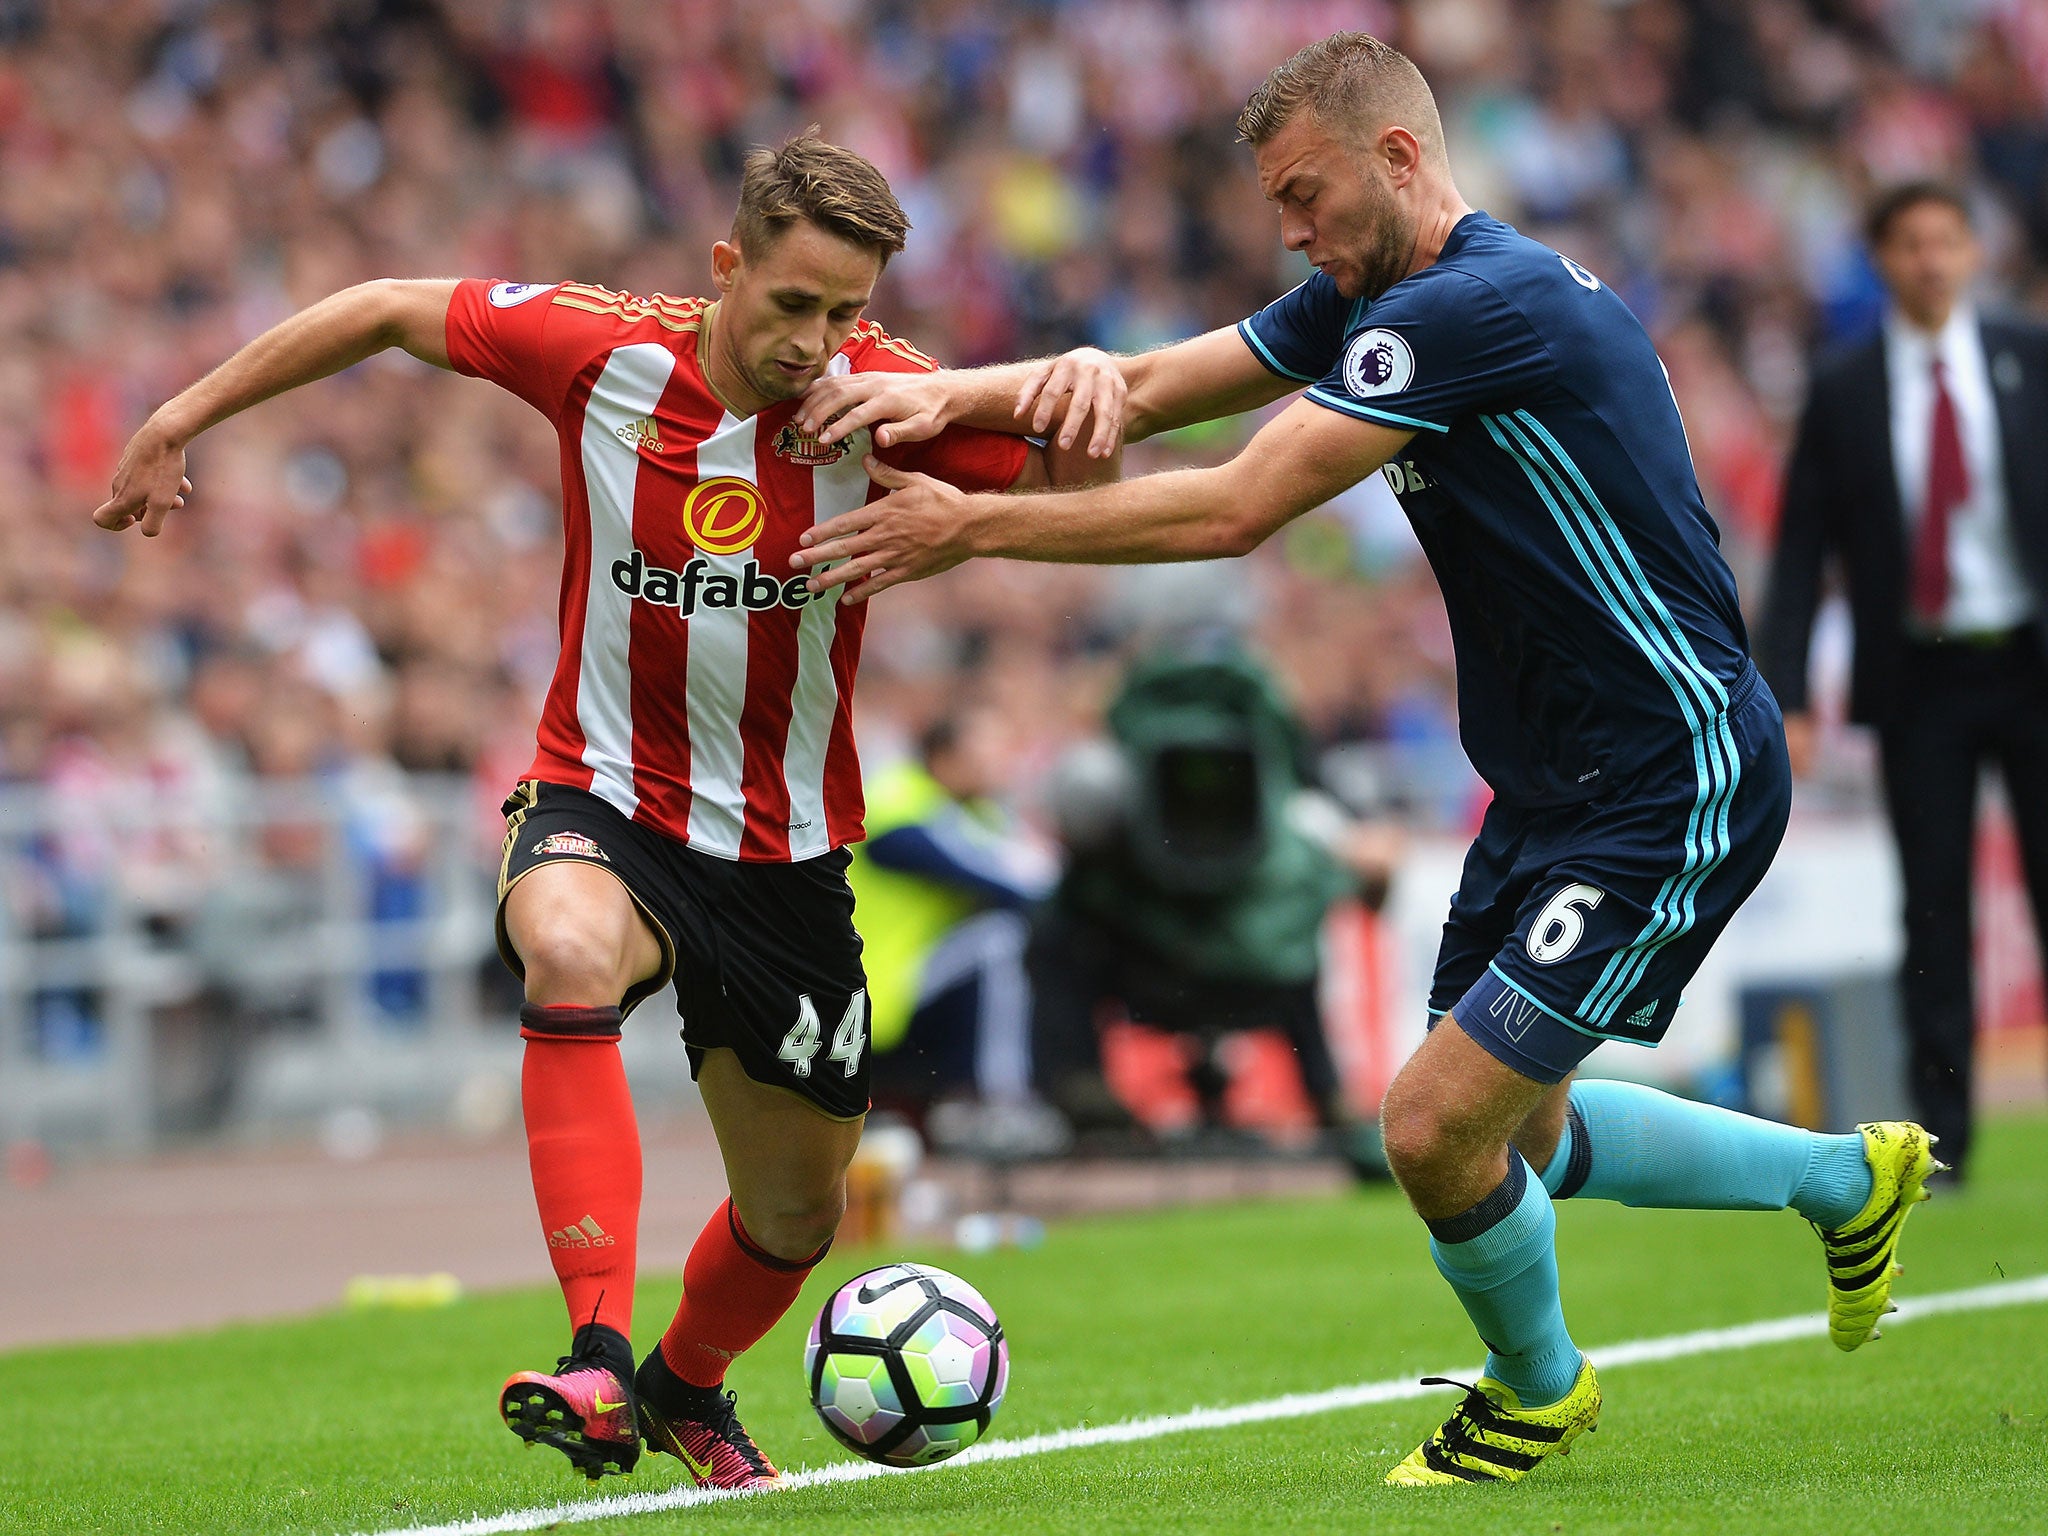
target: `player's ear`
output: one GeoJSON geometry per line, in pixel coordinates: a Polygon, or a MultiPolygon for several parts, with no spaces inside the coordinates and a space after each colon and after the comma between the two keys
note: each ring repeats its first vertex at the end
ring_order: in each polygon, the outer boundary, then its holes
{"type": "Polygon", "coordinates": [[[730,293],[735,282],[737,272],[744,260],[740,247],[730,240],[720,240],[714,244],[711,255],[713,281],[723,295],[730,293]]]}
{"type": "Polygon", "coordinates": [[[1382,163],[1386,166],[1394,187],[1398,189],[1408,184],[1420,170],[1423,156],[1421,145],[1412,131],[1397,124],[1388,126],[1381,134],[1378,146],[1382,163]]]}

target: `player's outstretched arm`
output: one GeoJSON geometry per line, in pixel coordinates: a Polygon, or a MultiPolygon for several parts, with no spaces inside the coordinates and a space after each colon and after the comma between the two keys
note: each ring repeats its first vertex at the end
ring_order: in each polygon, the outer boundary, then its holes
{"type": "MultiPolygon", "coordinates": [[[[1258,360],[1235,327],[1224,327],[1173,345],[1120,360],[1129,392],[1125,406],[1126,440],[1136,442],[1165,431],[1258,409],[1301,389],[1300,382],[1276,375],[1258,360]]],[[[1044,412],[1048,398],[1057,401],[1069,386],[1056,367],[1048,376],[1038,398],[1037,411],[1044,412]]]]}
{"type": "Polygon", "coordinates": [[[892,494],[807,532],[792,565],[813,567],[813,589],[846,584],[849,602],[951,568],[976,555],[1099,565],[1208,559],[1245,554],[1286,523],[1379,470],[1414,434],[1365,421],[1300,401],[1262,429],[1237,457],[1218,467],[1164,472],[1083,490],[1017,495],[968,495],[927,476],[899,472],[870,457],[869,474],[892,494]]]}
{"type": "Polygon", "coordinates": [[[1080,447],[1093,458],[1106,458],[1121,445],[1125,386],[1118,359],[1090,347],[1060,358],[928,373],[866,372],[824,377],[809,385],[796,417],[798,428],[830,444],[868,427],[879,449],[928,439],[956,424],[1012,433],[1030,432],[1065,450],[1080,447]],[[1034,379],[1066,357],[1076,359],[1082,408],[1063,412],[1056,420],[1049,411],[1044,424],[1033,428],[1025,399],[1036,399],[1034,379]]]}
{"type": "Polygon", "coordinates": [[[159,534],[169,513],[182,506],[191,486],[185,475],[185,449],[200,433],[263,400],[340,371],[394,345],[441,367],[449,366],[445,334],[447,311],[457,283],[452,280],[377,280],[341,291],[294,315],[252,341],[216,369],[160,407],[126,445],[116,469],[110,497],[92,515],[98,526],[117,532],[139,523],[145,537],[159,534]]]}
{"type": "Polygon", "coordinates": [[[1083,444],[1090,457],[1107,458],[1119,444],[1187,424],[1235,414],[1279,399],[1300,386],[1265,369],[1232,327],[1143,354],[1117,356],[1086,347],[1056,357],[976,369],[917,374],[853,373],[819,380],[810,387],[797,414],[800,427],[830,443],[868,426],[878,447],[924,439],[955,423],[1041,436],[1063,449],[1083,444]]]}

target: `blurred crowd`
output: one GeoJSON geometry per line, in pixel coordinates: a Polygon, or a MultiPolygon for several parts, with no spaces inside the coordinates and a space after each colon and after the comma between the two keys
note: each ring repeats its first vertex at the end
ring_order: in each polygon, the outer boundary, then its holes
{"type": "MultiPolygon", "coordinates": [[[[1685,414],[1707,499],[1750,594],[1774,525],[1778,467],[1812,347],[1872,322],[1879,298],[1856,229],[1871,187],[1927,173],[1956,178],[1975,198],[2004,296],[2026,303],[2048,273],[2048,8],[2042,0],[928,0],[0,0],[0,784],[47,784],[79,806],[236,793],[248,778],[329,774],[366,788],[367,826],[391,835],[394,769],[461,774],[475,784],[478,848],[495,842],[494,805],[524,764],[553,653],[559,542],[555,448],[546,425],[510,396],[390,354],[211,432],[192,456],[193,504],[156,543],[90,526],[123,440],[153,407],[273,321],[339,287],[378,275],[476,275],[684,294],[703,291],[746,149],[816,123],[884,168],[916,226],[873,307],[882,322],[949,362],[970,364],[1086,344],[1137,349],[1234,321],[1301,279],[1231,129],[1236,108],[1273,62],[1331,29],[1365,27],[1411,52],[1437,89],[1466,198],[1566,251],[1620,290],[1655,333],[1685,414]]],[[[1237,627],[1273,662],[1319,747],[1381,741],[1439,755],[1455,734],[1447,637],[1430,579],[1391,500],[1374,481],[1241,563],[1196,571],[1092,571],[989,564],[886,597],[871,628],[860,727],[871,759],[899,751],[947,701],[969,696],[1032,726],[1016,758],[1024,780],[1090,729],[1137,641],[1196,616],[1237,627]]],[[[182,863],[87,848],[68,857],[175,907],[182,863]]],[[[1241,422],[1146,445],[1131,468],[1228,454],[1249,428],[1241,422]]],[[[53,876],[30,904],[66,900],[53,876]]]]}

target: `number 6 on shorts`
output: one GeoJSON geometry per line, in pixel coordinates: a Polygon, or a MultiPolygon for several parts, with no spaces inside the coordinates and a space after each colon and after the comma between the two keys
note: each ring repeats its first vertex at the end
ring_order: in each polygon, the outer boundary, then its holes
{"type": "Polygon", "coordinates": [[[1547,965],[1563,959],[1577,947],[1585,932],[1585,912],[1599,905],[1605,893],[1598,888],[1577,882],[1562,889],[1541,910],[1531,927],[1526,942],[1527,952],[1536,963],[1547,965]]]}

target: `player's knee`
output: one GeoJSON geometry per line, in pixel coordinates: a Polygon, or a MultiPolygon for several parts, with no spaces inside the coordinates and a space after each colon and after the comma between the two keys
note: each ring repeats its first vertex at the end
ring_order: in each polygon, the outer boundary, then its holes
{"type": "Polygon", "coordinates": [[[1469,1129],[1450,1101],[1420,1089],[1417,1084],[1398,1080],[1391,1086],[1382,1107],[1381,1127],[1389,1166],[1405,1187],[1428,1183],[1460,1166],[1473,1151],[1469,1129]]]}
{"type": "Polygon", "coordinates": [[[1387,1160],[1391,1169],[1405,1186],[1428,1174],[1441,1162],[1448,1142],[1442,1121],[1418,1103],[1397,1101],[1391,1093],[1382,1111],[1381,1127],[1387,1160]]]}
{"type": "Polygon", "coordinates": [[[609,1004],[618,1002],[631,979],[627,975],[626,946],[619,937],[574,924],[557,924],[541,932],[520,936],[518,951],[525,968],[525,988],[528,1001],[543,1003],[609,1004]]]}
{"type": "Polygon", "coordinates": [[[827,1190],[811,1192],[789,1191],[771,1200],[754,1202],[754,1209],[741,1209],[740,1216],[750,1238],[772,1256],[790,1263],[809,1258],[833,1239],[847,1206],[843,1182],[827,1190]]]}

